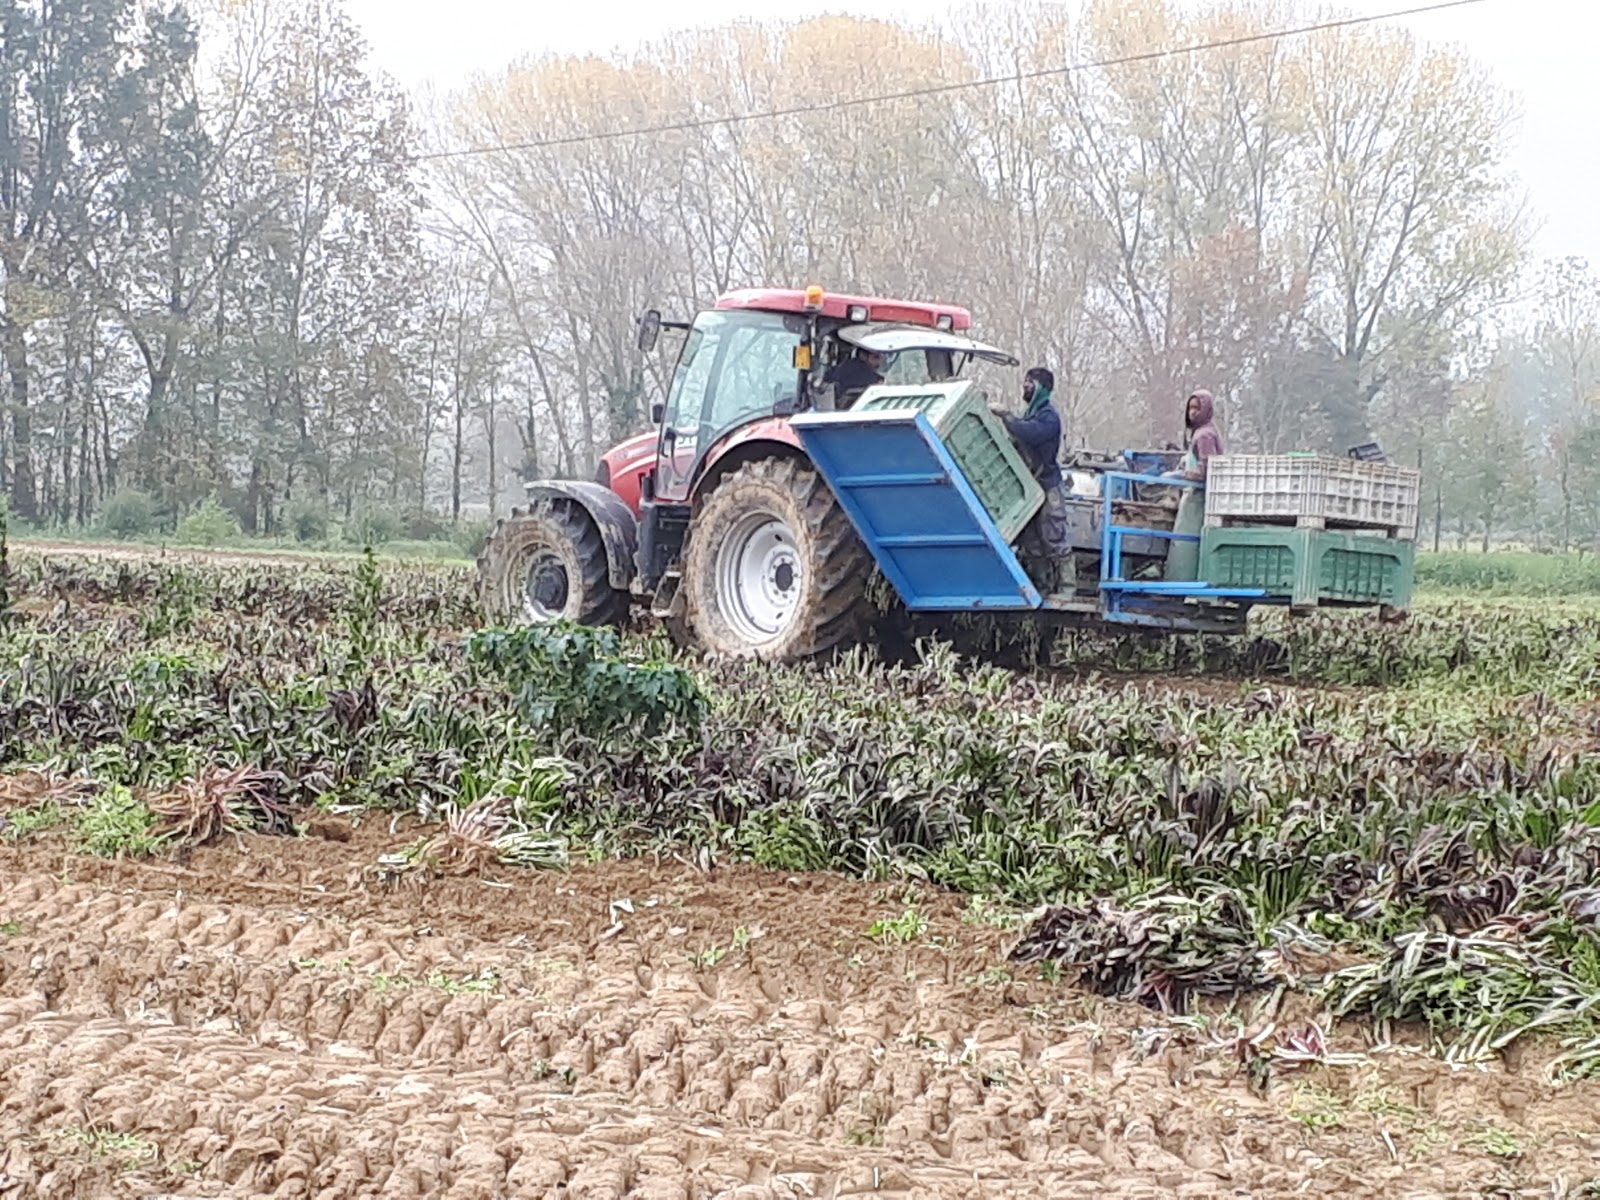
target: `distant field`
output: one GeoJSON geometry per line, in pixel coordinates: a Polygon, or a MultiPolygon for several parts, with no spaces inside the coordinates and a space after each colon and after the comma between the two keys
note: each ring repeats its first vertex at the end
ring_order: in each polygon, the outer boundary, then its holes
{"type": "MultiPolygon", "coordinates": [[[[40,555],[98,557],[129,560],[148,559],[176,561],[253,562],[302,562],[320,560],[352,562],[363,556],[363,547],[348,545],[301,545],[287,540],[241,540],[218,546],[192,546],[153,540],[119,540],[93,537],[73,538],[12,537],[8,544],[19,550],[40,555]]],[[[392,541],[374,548],[379,557],[396,561],[422,563],[467,563],[471,557],[457,544],[445,541],[392,541]]]]}
{"type": "Polygon", "coordinates": [[[1419,585],[1425,588],[1508,594],[1543,595],[1600,595],[1600,556],[1506,550],[1487,553],[1457,552],[1423,553],[1418,556],[1417,576],[1419,585]]]}

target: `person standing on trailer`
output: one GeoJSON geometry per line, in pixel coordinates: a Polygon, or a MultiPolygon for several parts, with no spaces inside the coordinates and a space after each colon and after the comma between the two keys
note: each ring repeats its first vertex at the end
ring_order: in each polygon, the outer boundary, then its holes
{"type": "Polygon", "coordinates": [[[1226,453],[1222,436],[1215,420],[1215,401],[1212,393],[1205,389],[1195,389],[1187,399],[1185,424],[1188,446],[1182,477],[1203,483],[1207,475],[1207,465],[1211,457],[1226,453]]]}
{"type": "Polygon", "coordinates": [[[990,409],[1003,423],[1035,478],[1045,492],[1045,502],[1037,518],[1039,534],[1049,552],[1060,552],[1066,540],[1066,506],[1059,457],[1062,422],[1053,401],[1054,375],[1047,367],[1037,366],[1026,372],[1023,385],[1024,415],[1018,417],[993,404],[990,409]]]}
{"type": "Polygon", "coordinates": [[[1225,445],[1215,419],[1215,399],[1208,389],[1195,389],[1187,399],[1185,415],[1187,451],[1181,470],[1169,474],[1195,483],[1200,486],[1183,488],[1173,526],[1174,533],[1184,536],[1169,547],[1164,576],[1170,582],[1195,580],[1199,564],[1199,551],[1198,538],[1204,525],[1205,491],[1208,464],[1211,458],[1225,453],[1225,445]]]}

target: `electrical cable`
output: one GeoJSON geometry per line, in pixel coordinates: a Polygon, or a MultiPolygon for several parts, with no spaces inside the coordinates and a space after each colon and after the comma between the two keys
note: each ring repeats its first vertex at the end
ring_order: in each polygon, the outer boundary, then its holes
{"type": "Polygon", "coordinates": [[[1330,20],[1306,25],[1065,65],[947,83],[894,92],[638,127],[483,146],[434,151],[412,156],[412,161],[426,161],[498,153],[558,148],[590,143],[690,131],[717,126],[824,113],[857,107],[941,95],[962,91],[1160,60],[1187,54],[1237,47],[1480,4],[1488,0],[1442,0],[1432,3],[1381,13],[1330,20]]]}

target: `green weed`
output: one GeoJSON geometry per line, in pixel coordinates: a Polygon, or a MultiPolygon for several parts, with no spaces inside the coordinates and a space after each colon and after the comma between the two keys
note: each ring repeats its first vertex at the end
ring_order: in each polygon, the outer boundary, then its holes
{"type": "Polygon", "coordinates": [[[918,941],[926,934],[929,924],[927,917],[915,907],[907,907],[899,917],[876,920],[866,931],[866,936],[878,942],[908,944],[918,941]]]}
{"type": "Polygon", "coordinates": [[[45,831],[63,825],[67,816],[58,801],[46,799],[26,808],[17,809],[5,814],[5,823],[0,835],[7,839],[19,842],[28,840],[45,831]]]}
{"type": "Polygon", "coordinates": [[[1491,1126],[1473,1135],[1468,1144],[1493,1157],[1508,1159],[1521,1158],[1525,1153],[1525,1145],[1515,1132],[1498,1126],[1491,1126]]]}
{"type": "Polygon", "coordinates": [[[156,832],[158,819],[154,812],[128,788],[120,785],[107,785],[76,818],[76,833],[85,850],[95,855],[137,857],[153,853],[164,841],[156,832]]]}
{"type": "Polygon", "coordinates": [[[154,1142],[130,1133],[118,1133],[93,1127],[71,1126],[58,1132],[57,1139],[81,1148],[96,1158],[116,1158],[122,1160],[122,1167],[128,1168],[157,1160],[160,1147],[154,1142]]]}

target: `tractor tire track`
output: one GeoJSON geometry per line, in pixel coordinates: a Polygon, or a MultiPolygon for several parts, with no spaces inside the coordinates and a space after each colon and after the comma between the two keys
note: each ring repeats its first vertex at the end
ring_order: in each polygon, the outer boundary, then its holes
{"type": "MultiPolygon", "coordinates": [[[[1446,1195],[1502,1169],[1493,1159],[1397,1161],[1369,1132],[1309,1131],[1286,1112],[1288,1096],[1257,1096],[1229,1065],[1130,1052],[1132,1025],[1153,1017],[1117,1008],[1084,1021],[1040,1018],[1040,985],[980,986],[970,972],[999,960],[1000,935],[962,925],[955,904],[930,898],[932,946],[875,946],[860,935],[884,897],[848,881],[622,864],[556,875],[439,881],[408,889],[375,888],[363,866],[373,858],[365,833],[349,845],[248,839],[245,848],[200,851],[190,867],[105,863],[30,849],[0,851],[0,977],[0,1196],[286,1196],[791,1197],[1446,1195]],[[716,942],[727,954],[712,966],[699,947],[716,942]],[[755,931],[742,950],[730,940],[735,927],[755,931]]],[[[1434,1089],[1428,1103],[1441,1114],[1519,1094],[1521,1129],[1545,1130],[1539,1169],[1582,1170],[1594,1105],[1518,1083],[1441,1080],[1431,1063],[1407,1068],[1434,1089]]]]}

